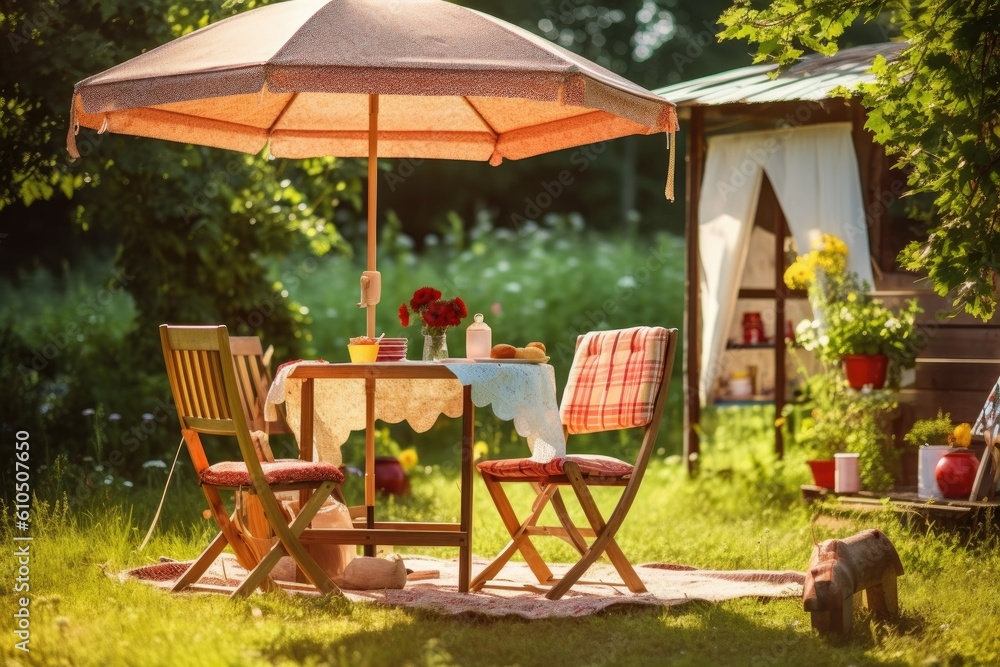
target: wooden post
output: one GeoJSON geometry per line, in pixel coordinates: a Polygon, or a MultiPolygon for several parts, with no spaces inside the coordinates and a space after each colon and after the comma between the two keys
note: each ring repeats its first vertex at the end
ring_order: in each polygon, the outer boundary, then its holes
{"type": "MultiPolygon", "coordinates": [[[[365,489],[366,525],[367,529],[373,529],[375,525],[375,446],[374,440],[375,432],[374,424],[375,418],[375,399],[376,381],[374,377],[365,377],[365,386],[366,416],[365,446],[365,489]]],[[[364,545],[364,556],[374,556],[376,552],[376,545],[364,545]]]]}
{"type": "MultiPolygon", "coordinates": [[[[314,461],[319,459],[315,456],[314,447],[314,381],[311,377],[303,380],[301,391],[300,432],[299,455],[301,460],[308,461],[314,461]]],[[[303,488],[299,493],[299,507],[305,507],[311,495],[311,491],[303,488]]]]}
{"type": "Polygon", "coordinates": [[[465,385],[463,389],[463,408],[461,454],[461,476],[460,531],[465,537],[465,542],[459,549],[459,563],[458,586],[459,592],[468,592],[471,578],[472,543],[472,530],[474,463],[473,449],[475,437],[475,407],[472,400],[472,385],[465,385]]]}
{"type": "Polygon", "coordinates": [[[784,283],[785,262],[784,247],[786,223],[780,204],[776,203],[774,213],[775,292],[774,296],[775,310],[774,359],[775,366],[774,423],[775,451],[777,459],[782,460],[784,451],[782,429],[780,425],[781,413],[786,402],[786,349],[784,337],[786,316],[785,303],[787,292],[784,283]]]}
{"type": "Polygon", "coordinates": [[[704,157],[704,107],[696,106],[691,108],[687,157],[687,218],[686,223],[687,237],[685,283],[686,297],[685,319],[684,323],[686,350],[684,357],[684,382],[685,411],[683,444],[685,460],[690,477],[697,473],[697,459],[700,452],[700,442],[696,427],[700,420],[700,369],[701,361],[700,338],[700,272],[698,219],[704,157]]]}
{"type": "MultiPolygon", "coordinates": [[[[377,189],[378,131],[379,98],[377,94],[370,94],[369,99],[369,144],[368,167],[368,203],[367,226],[367,271],[376,271],[377,227],[377,189]]],[[[376,303],[369,301],[366,305],[366,336],[375,337],[375,325],[376,303]]]]}

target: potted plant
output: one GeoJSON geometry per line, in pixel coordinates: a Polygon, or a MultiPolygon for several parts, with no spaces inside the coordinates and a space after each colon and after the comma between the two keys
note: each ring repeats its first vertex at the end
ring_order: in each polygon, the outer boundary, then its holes
{"type": "MultiPolygon", "coordinates": [[[[832,399],[835,391],[834,384],[840,379],[828,373],[817,373],[811,375],[805,374],[806,381],[799,396],[800,401],[811,407],[809,415],[802,420],[796,439],[797,444],[802,447],[813,478],[813,485],[829,489],[834,489],[835,453],[843,451],[844,445],[844,435],[841,424],[845,416],[841,403],[832,399]]],[[[800,366],[800,371],[805,373],[804,368],[800,366]]]]}
{"type": "Polygon", "coordinates": [[[409,473],[418,463],[418,454],[414,448],[404,448],[393,438],[389,427],[386,426],[375,432],[376,449],[388,450],[391,454],[376,456],[374,473],[376,490],[395,496],[409,495],[410,489],[409,473]]]}
{"type": "Polygon", "coordinates": [[[903,439],[908,446],[902,451],[902,482],[904,486],[917,486],[918,496],[924,498],[939,496],[934,478],[934,468],[943,453],[949,446],[949,438],[952,434],[954,427],[949,413],[943,413],[939,410],[936,417],[916,420],[903,439]]]}
{"type": "Polygon", "coordinates": [[[835,236],[825,233],[814,250],[797,258],[785,272],[785,284],[792,289],[807,289],[817,317],[800,323],[796,330],[796,342],[807,350],[814,351],[827,366],[841,367],[852,389],[860,389],[868,385],[878,390],[888,382],[890,387],[898,388],[902,370],[915,367],[916,357],[925,342],[916,332],[916,316],[923,311],[914,299],[908,300],[903,308],[895,311],[870,294],[870,286],[853,272],[846,270],[846,245],[835,236]]]}
{"type": "Polygon", "coordinates": [[[850,391],[839,371],[829,368],[817,373],[807,374],[800,363],[800,370],[806,379],[802,397],[811,406],[810,417],[804,420],[797,441],[804,445],[816,485],[834,489],[833,468],[833,454],[840,452],[850,452],[859,454],[860,480],[864,488],[877,490],[891,487],[898,462],[891,439],[887,436],[888,426],[898,407],[894,392],[886,390],[850,391]]]}
{"type": "Polygon", "coordinates": [[[979,461],[975,454],[968,449],[971,442],[971,426],[967,423],[963,423],[956,426],[948,437],[949,450],[945,452],[935,467],[935,480],[941,493],[945,498],[958,499],[969,499],[979,466],[979,461]]]}
{"type": "Polygon", "coordinates": [[[917,420],[903,438],[906,443],[914,447],[925,445],[934,446],[949,446],[949,436],[952,436],[955,427],[951,420],[950,413],[943,413],[939,410],[935,418],[917,420]]]}

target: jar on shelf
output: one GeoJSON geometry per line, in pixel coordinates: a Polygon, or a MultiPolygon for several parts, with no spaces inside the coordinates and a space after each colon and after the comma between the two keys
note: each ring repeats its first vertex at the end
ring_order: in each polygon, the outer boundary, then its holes
{"type": "Polygon", "coordinates": [[[766,342],[763,321],[760,312],[745,312],[742,317],[743,339],[743,343],[747,345],[754,345],[766,342]]]}
{"type": "Polygon", "coordinates": [[[753,392],[752,381],[749,373],[740,371],[732,373],[728,383],[728,393],[731,398],[748,398],[752,396],[753,392]]]}

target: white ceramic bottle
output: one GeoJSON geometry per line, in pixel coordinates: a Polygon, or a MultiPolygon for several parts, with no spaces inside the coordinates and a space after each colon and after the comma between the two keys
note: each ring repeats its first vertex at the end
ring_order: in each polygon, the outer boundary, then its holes
{"type": "Polygon", "coordinates": [[[478,313],[474,315],[474,322],[467,328],[466,335],[466,356],[471,359],[478,358],[489,358],[492,345],[491,329],[485,322],[482,314],[478,313]]]}

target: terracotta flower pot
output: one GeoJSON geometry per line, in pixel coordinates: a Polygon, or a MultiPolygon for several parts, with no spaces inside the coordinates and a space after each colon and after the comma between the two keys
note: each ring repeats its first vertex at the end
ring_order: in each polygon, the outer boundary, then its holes
{"type": "Polygon", "coordinates": [[[841,356],[845,375],[850,386],[855,389],[860,389],[867,385],[871,385],[876,389],[881,389],[885,384],[888,362],[888,358],[884,355],[861,355],[852,354],[841,356]]]}
{"type": "Polygon", "coordinates": [[[390,456],[383,456],[375,458],[375,485],[377,490],[393,495],[402,496],[410,493],[410,485],[408,477],[397,458],[390,456]]]}
{"type": "Polygon", "coordinates": [[[835,463],[834,459],[828,459],[824,460],[809,460],[807,462],[812,472],[814,483],[817,486],[833,490],[835,487],[835,463]]]}
{"type": "Polygon", "coordinates": [[[935,479],[943,497],[954,499],[967,499],[971,492],[980,463],[974,453],[965,449],[953,449],[943,454],[935,469],[935,479]]]}

